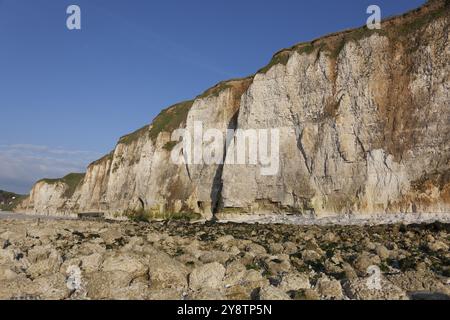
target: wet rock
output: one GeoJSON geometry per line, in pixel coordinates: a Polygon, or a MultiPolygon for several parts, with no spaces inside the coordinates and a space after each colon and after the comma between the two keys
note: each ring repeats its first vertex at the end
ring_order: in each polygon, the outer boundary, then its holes
{"type": "Polygon", "coordinates": [[[332,261],[327,259],[324,263],[323,265],[324,265],[325,272],[328,274],[332,274],[336,275],[344,273],[344,271],[340,263],[337,264],[332,261]]]}
{"type": "Polygon", "coordinates": [[[235,300],[244,300],[251,299],[253,294],[258,288],[269,285],[269,281],[263,277],[259,271],[253,270],[245,270],[240,273],[239,276],[236,275],[235,279],[226,277],[224,281],[225,285],[225,290],[227,298],[235,300]]]}

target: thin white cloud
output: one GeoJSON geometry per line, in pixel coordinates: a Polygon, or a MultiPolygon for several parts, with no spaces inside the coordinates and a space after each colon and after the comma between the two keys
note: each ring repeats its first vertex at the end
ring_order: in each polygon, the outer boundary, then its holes
{"type": "Polygon", "coordinates": [[[0,145],[0,189],[22,193],[27,193],[36,181],[43,178],[55,178],[64,176],[71,172],[84,172],[89,163],[99,158],[102,154],[97,152],[74,150],[68,150],[61,148],[51,148],[46,146],[22,144],[14,144],[12,145],[0,145]]]}

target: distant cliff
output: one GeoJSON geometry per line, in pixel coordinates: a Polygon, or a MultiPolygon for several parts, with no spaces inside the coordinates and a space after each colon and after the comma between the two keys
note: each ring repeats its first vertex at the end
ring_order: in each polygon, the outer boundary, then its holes
{"type": "Polygon", "coordinates": [[[412,12],[383,21],[381,30],[369,30],[365,27],[332,34],[316,40],[279,51],[268,65],[251,77],[220,83],[193,100],[175,105],[165,110],[148,126],[120,139],[114,151],[90,165],[85,174],[73,174],[59,180],[43,180],[36,183],[29,196],[15,209],[22,212],[61,215],[84,211],[102,211],[115,217],[140,213],[159,218],[197,214],[209,218],[214,214],[221,217],[246,213],[257,214],[282,212],[313,215],[432,212],[450,212],[450,88],[449,1],[435,0],[412,12]],[[192,131],[196,121],[202,121],[207,128],[219,128],[225,133],[227,129],[253,129],[280,128],[280,172],[274,176],[261,176],[258,165],[175,165],[170,159],[172,147],[171,132],[180,127],[192,131]]]}

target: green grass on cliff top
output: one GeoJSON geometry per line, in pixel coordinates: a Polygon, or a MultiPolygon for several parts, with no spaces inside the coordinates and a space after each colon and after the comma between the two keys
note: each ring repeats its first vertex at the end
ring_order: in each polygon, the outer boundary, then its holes
{"type": "Polygon", "coordinates": [[[68,187],[63,195],[67,198],[71,198],[74,193],[78,185],[81,183],[85,176],[85,173],[71,173],[60,179],[43,179],[38,182],[44,182],[48,184],[52,184],[61,183],[66,184],[68,187]]]}
{"type": "Polygon", "coordinates": [[[191,100],[176,104],[164,110],[156,117],[151,125],[148,125],[128,135],[121,137],[118,143],[128,145],[136,141],[142,137],[146,135],[151,139],[155,141],[161,132],[168,132],[170,133],[179,128],[187,119],[187,115],[193,104],[195,100],[191,100]]]}
{"type": "MultiPolygon", "coordinates": [[[[442,16],[449,14],[450,0],[445,0],[442,7],[430,11],[425,13],[420,13],[421,8],[408,12],[400,16],[388,18],[384,22],[398,18],[405,18],[405,21],[399,25],[384,27],[380,30],[369,30],[366,25],[359,28],[334,33],[317,39],[310,42],[305,42],[297,44],[292,47],[281,50],[274,55],[268,65],[260,69],[257,73],[266,73],[274,66],[279,64],[286,65],[292,53],[296,52],[300,54],[307,53],[311,53],[316,49],[323,49],[329,52],[331,58],[336,58],[347,43],[351,41],[358,41],[368,37],[376,33],[380,34],[384,34],[394,38],[407,35],[411,33],[419,30],[434,20],[442,16]],[[331,47],[323,43],[329,38],[333,36],[340,36],[340,40],[336,41],[335,45],[331,47]],[[406,19],[414,14],[419,16],[406,19]]],[[[438,0],[432,0],[429,3],[441,2],[438,0]]]]}
{"type": "Polygon", "coordinates": [[[170,133],[177,129],[186,121],[188,113],[192,106],[195,100],[190,100],[188,101],[182,102],[162,111],[154,120],[151,126],[150,130],[149,135],[152,140],[156,140],[158,136],[161,132],[168,132],[170,133]]]}
{"type": "Polygon", "coordinates": [[[111,160],[113,159],[114,151],[112,151],[108,154],[107,154],[101,158],[95,161],[90,164],[89,164],[88,168],[89,167],[100,164],[105,161],[111,160]]]}

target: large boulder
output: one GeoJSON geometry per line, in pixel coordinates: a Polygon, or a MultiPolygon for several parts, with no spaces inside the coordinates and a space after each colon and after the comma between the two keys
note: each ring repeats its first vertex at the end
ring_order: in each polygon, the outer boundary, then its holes
{"type": "Polygon", "coordinates": [[[114,254],[105,258],[101,268],[104,273],[119,274],[125,277],[130,282],[135,279],[141,277],[148,277],[148,267],[140,258],[130,254],[114,254]]]}
{"type": "Polygon", "coordinates": [[[147,248],[145,258],[149,271],[150,285],[153,290],[157,289],[178,288],[186,288],[188,285],[188,280],[189,269],[185,265],[171,257],[165,253],[152,248],[147,248]]]}
{"type": "Polygon", "coordinates": [[[194,269],[189,277],[189,286],[192,290],[209,289],[218,289],[223,287],[223,281],[225,274],[226,270],[224,266],[216,262],[213,262],[194,269]]]}

